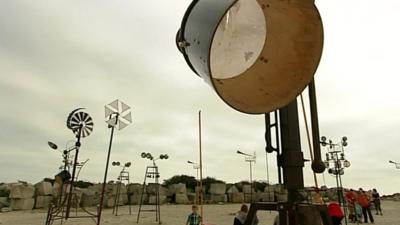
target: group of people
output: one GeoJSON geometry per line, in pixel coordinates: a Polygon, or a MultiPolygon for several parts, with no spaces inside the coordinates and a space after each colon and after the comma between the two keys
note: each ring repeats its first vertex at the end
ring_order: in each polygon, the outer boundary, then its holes
{"type": "MultiPolygon", "coordinates": [[[[363,223],[368,223],[368,218],[371,223],[374,223],[374,219],[371,210],[371,203],[373,203],[376,211],[376,215],[383,215],[381,207],[380,196],[376,189],[374,188],[370,196],[366,191],[364,191],[361,187],[357,192],[352,189],[346,192],[345,196],[347,204],[349,211],[349,218],[351,222],[362,222],[362,216],[365,222],[363,223]]],[[[332,202],[328,204],[328,212],[332,220],[333,225],[340,225],[344,217],[344,214],[340,205],[336,202],[332,202]]],[[[236,214],[234,218],[233,225],[244,225],[247,216],[248,210],[248,206],[244,203],[236,214]]],[[[201,216],[197,213],[198,209],[196,205],[192,205],[192,213],[188,216],[186,225],[200,225],[202,220],[201,216]]],[[[257,225],[259,221],[257,217],[255,217],[251,225],[257,225]]],[[[279,224],[278,217],[274,220],[274,225],[279,224]]]]}
{"type": "MultiPolygon", "coordinates": [[[[247,217],[248,211],[248,206],[245,204],[243,204],[240,209],[236,214],[234,218],[233,225],[244,225],[245,221],[247,217]]],[[[189,214],[187,220],[186,225],[200,225],[202,221],[202,219],[200,215],[198,213],[198,209],[197,205],[193,205],[192,208],[192,213],[189,214]]],[[[258,221],[259,223],[257,216],[253,219],[252,225],[258,225],[258,221]]]]}
{"type": "Polygon", "coordinates": [[[376,189],[373,189],[372,194],[370,195],[364,191],[361,187],[357,192],[352,189],[346,193],[346,200],[348,205],[349,211],[349,217],[350,221],[355,222],[362,222],[362,216],[364,220],[364,223],[368,223],[368,218],[371,223],[374,223],[374,218],[371,212],[371,204],[373,203],[376,211],[376,215],[383,215],[380,200],[380,196],[376,189]]]}

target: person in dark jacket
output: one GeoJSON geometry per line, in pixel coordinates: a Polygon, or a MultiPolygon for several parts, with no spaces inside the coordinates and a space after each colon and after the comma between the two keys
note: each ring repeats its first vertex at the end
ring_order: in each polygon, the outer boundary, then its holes
{"type": "MultiPolygon", "coordinates": [[[[247,217],[248,210],[248,206],[244,204],[241,207],[240,211],[238,211],[234,219],[234,221],[233,225],[244,225],[247,217]]],[[[257,216],[256,216],[253,221],[252,225],[258,225],[258,221],[259,223],[257,216]]]]}
{"type": "Polygon", "coordinates": [[[383,215],[382,211],[381,206],[380,196],[376,189],[373,189],[372,194],[373,201],[375,206],[376,211],[376,215],[378,215],[380,212],[380,215],[383,215]]]}

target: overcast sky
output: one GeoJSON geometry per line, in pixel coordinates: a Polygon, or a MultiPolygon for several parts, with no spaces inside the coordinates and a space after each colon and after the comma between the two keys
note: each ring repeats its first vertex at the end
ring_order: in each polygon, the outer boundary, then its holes
{"type": "MultiPolygon", "coordinates": [[[[150,162],[140,158],[140,152],[147,151],[156,155],[167,152],[171,159],[158,163],[163,180],[177,174],[196,175],[186,160],[198,161],[197,111],[201,109],[203,113],[203,132],[204,174],[231,182],[248,179],[248,165],[240,155],[235,154],[237,149],[250,153],[255,151],[258,158],[253,172],[256,179],[266,180],[266,167],[263,117],[239,113],[223,103],[211,88],[190,70],[175,45],[175,35],[190,0],[161,0],[145,1],[129,0],[108,1],[0,0],[0,182],[13,182],[20,179],[35,183],[46,177],[53,177],[61,163],[61,154],[46,146],[49,139],[63,148],[74,136],[65,126],[66,117],[74,108],[83,107],[93,117],[95,124],[93,133],[82,141],[80,160],[90,159],[80,176],[83,180],[102,181],[110,132],[104,121],[104,105],[118,98],[132,107],[134,123],[123,130],[116,132],[111,157],[112,161],[132,161],[131,174],[135,182],[142,182],[145,168],[150,162]]],[[[342,136],[347,136],[349,144],[345,154],[352,164],[343,177],[344,186],[371,188],[375,187],[383,193],[400,192],[400,172],[388,160],[400,161],[400,152],[398,146],[400,138],[400,120],[399,65],[400,39],[399,20],[400,2],[396,0],[375,1],[371,0],[316,0],[324,23],[325,41],[323,56],[316,77],[321,134],[338,142],[342,136]]],[[[270,182],[277,182],[275,155],[271,154],[269,158],[270,182]]],[[[319,175],[319,183],[335,186],[335,178],[325,173],[325,179],[319,175]]],[[[304,170],[306,185],[312,185],[312,173],[308,164],[304,170]]],[[[305,129],[302,124],[303,153],[309,158],[305,129]]],[[[109,179],[115,179],[118,174],[118,168],[110,168],[109,179]]]]}

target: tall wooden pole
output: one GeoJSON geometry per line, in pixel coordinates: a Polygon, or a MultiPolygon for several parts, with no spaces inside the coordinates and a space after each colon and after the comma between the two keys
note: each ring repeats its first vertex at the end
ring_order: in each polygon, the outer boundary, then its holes
{"type": "Polygon", "coordinates": [[[202,224],[203,224],[204,219],[203,214],[203,193],[202,176],[202,144],[201,127],[201,110],[200,110],[198,115],[199,129],[199,158],[200,176],[200,180],[199,178],[200,186],[199,194],[200,196],[200,203],[199,201],[200,207],[200,215],[202,219],[201,225],[202,224]]]}

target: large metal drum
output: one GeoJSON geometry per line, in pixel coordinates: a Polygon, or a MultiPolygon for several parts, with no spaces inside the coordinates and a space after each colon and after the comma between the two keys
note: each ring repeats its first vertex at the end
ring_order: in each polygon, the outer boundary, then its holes
{"type": "Polygon", "coordinates": [[[323,30],[322,23],[319,13],[312,0],[293,0],[287,1],[273,0],[194,0],[187,10],[177,37],[177,43],[187,62],[194,71],[211,85],[222,99],[230,106],[239,111],[252,114],[261,114],[283,107],[296,98],[311,81],[318,66],[321,57],[323,44],[323,30]]]}

